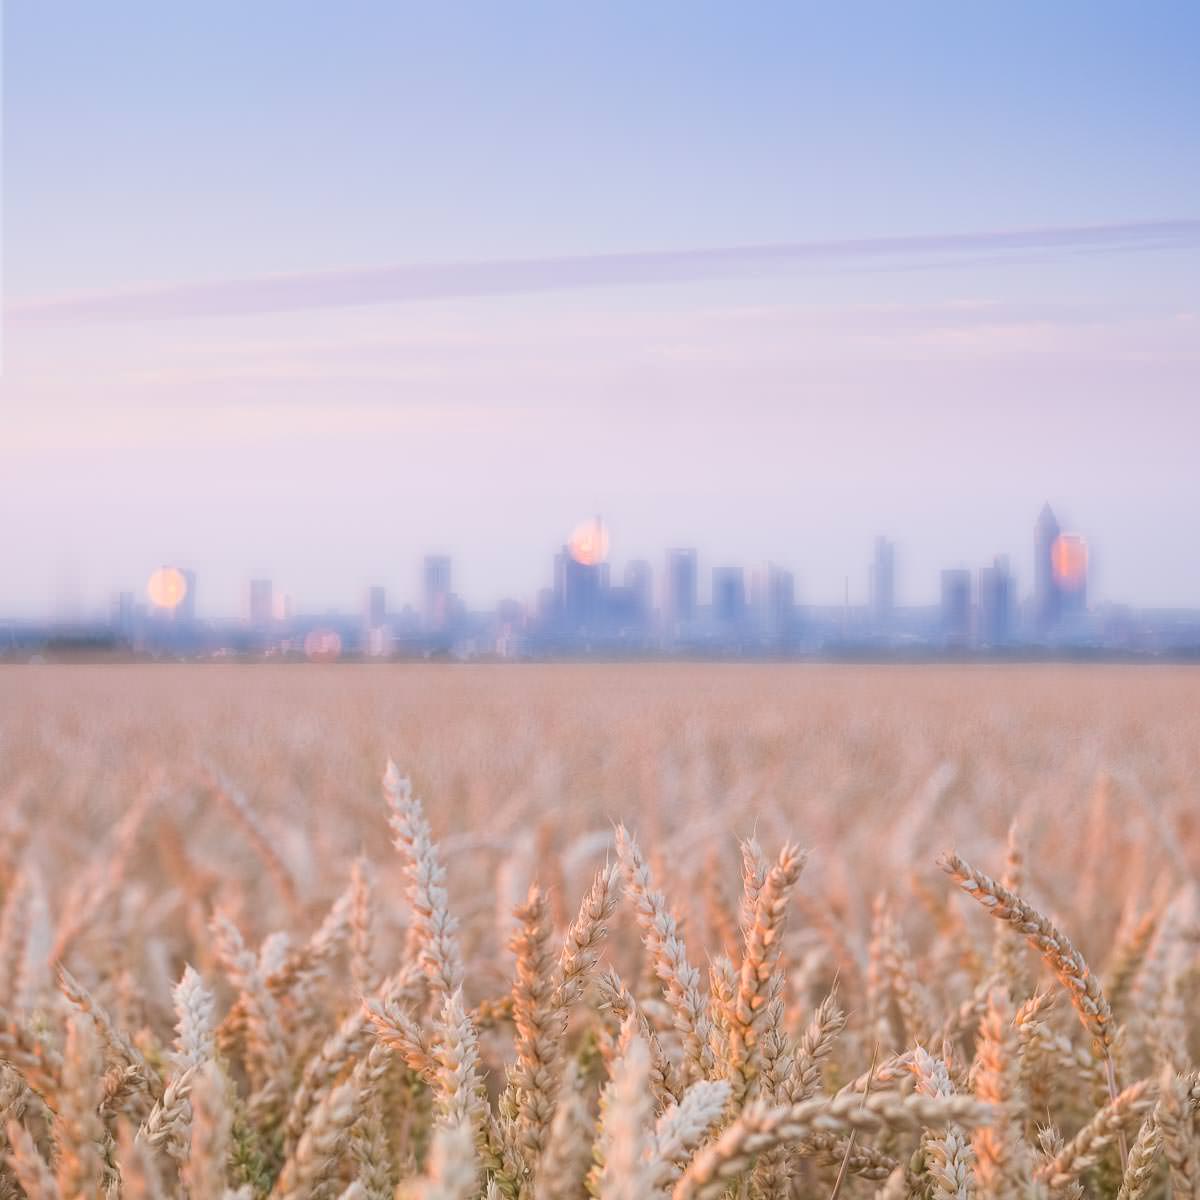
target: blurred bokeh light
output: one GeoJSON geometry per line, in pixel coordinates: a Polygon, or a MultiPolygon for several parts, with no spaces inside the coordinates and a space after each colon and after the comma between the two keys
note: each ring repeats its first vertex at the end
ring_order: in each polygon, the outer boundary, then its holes
{"type": "Polygon", "coordinates": [[[1076,534],[1065,533],[1059,535],[1052,546],[1051,557],[1055,581],[1064,590],[1077,590],[1086,584],[1088,567],[1088,547],[1084,538],[1076,534]]]}
{"type": "Polygon", "coordinates": [[[188,585],[184,574],[179,568],[164,566],[153,572],[147,584],[147,595],[154,608],[165,610],[174,610],[182,604],[187,595],[188,585]]]}
{"type": "Polygon", "coordinates": [[[342,644],[341,637],[336,631],[328,629],[315,629],[308,633],[304,640],[304,649],[305,655],[309,660],[329,662],[335,661],[341,656],[342,644]]]}
{"type": "Polygon", "coordinates": [[[572,558],[581,565],[593,566],[605,561],[608,555],[610,543],[608,529],[598,516],[579,524],[573,531],[568,542],[568,549],[572,558]]]}

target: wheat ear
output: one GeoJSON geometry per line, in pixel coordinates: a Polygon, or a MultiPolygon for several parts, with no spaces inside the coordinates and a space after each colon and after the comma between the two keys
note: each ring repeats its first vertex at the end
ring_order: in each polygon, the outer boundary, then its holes
{"type": "Polygon", "coordinates": [[[854,1130],[870,1133],[882,1130],[916,1130],[953,1121],[974,1126],[989,1120],[991,1109],[973,1098],[960,1096],[931,1098],[917,1094],[901,1097],[885,1092],[865,1097],[851,1093],[789,1106],[769,1106],[752,1101],[718,1138],[700,1150],[672,1191],[673,1200],[714,1200],[751,1168],[757,1156],[777,1146],[800,1142],[811,1133],[848,1133],[854,1130]]]}
{"type": "MultiPolygon", "coordinates": [[[[922,1142],[927,1173],[933,1180],[935,1194],[955,1200],[967,1200],[971,1192],[973,1180],[971,1166],[972,1153],[968,1139],[958,1126],[949,1124],[940,1137],[928,1132],[922,1142]]],[[[945,1060],[934,1058],[918,1044],[913,1050],[909,1065],[917,1080],[917,1090],[924,1095],[945,1097],[954,1095],[955,1091],[945,1060]]]]}
{"type": "Polygon", "coordinates": [[[1197,1186],[1196,1143],[1193,1108],[1188,1099],[1188,1084],[1172,1071],[1170,1067],[1164,1067],[1160,1087],[1160,1100],[1156,1110],[1156,1117],[1161,1133],[1162,1154],[1168,1164],[1173,1198],[1195,1197],[1197,1186]]]}
{"type": "Polygon", "coordinates": [[[645,945],[672,1012],[674,1024],[684,1041],[686,1058],[692,1078],[709,1078],[713,1071],[713,1057],[709,1041],[711,1022],[707,1005],[700,988],[700,973],[688,962],[685,945],[678,934],[677,919],[668,907],[664,896],[653,889],[649,870],[634,838],[622,825],[616,829],[617,849],[626,877],[628,891],[645,945]]]}
{"type": "Polygon", "coordinates": [[[959,856],[949,853],[939,859],[939,865],[995,918],[1007,922],[1034,947],[1065,988],[1082,1023],[1107,1055],[1116,1035],[1112,1013],[1099,982],[1069,938],[1029,904],[959,856]]]}
{"type": "Polygon", "coordinates": [[[682,1172],[690,1156],[722,1116],[731,1096],[731,1085],[727,1080],[717,1081],[699,1081],[690,1086],[678,1104],[671,1105],[659,1116],[650,1153],[654,1166],[654,1187],[661,1189],[671,1185],[682,1172]]]}
{"type": "Polygon", "coordinates": [[[191,1108],[189,1098],[194,1072],[205,1062],[212,1058],[214,1051],[214,998],[195,969],[188,965],[172,993],[177,1020],[176,1029],[175,1072],[139,1132],[137,1140],[162,1149],[173,1159],[180,1162],[186,1158],[190,1137],[191,1108]]]}
{"type": "Polygon", "coordinates": [[[29,1131],[17,1121],[11,1119],[6,1126],[5,1133],[8,1143],[7,1164],[16,1178],[28,1200],[59,1200],[60,1195],[54,1174],[39,1151],[29,1131]]]}
{"type": "Polygon", "coordinates": [[[836,984],[817,1008],[801,1039],[795,1058],[793,1071],[786,1085],[787,1099],[794,1103],[809,1099],[820,1090],[822,1066],[832,1053],[835,1041],[846,1025],[846,1015],[839,1005],[836,984]]]}
{"type": "Polygon", "coordinates": [[[1095,1115],[1050,1161],[1039,1168],[1038,1176],[1053,1191],[1059,1191],[1097,1164],[1104,1151],[1115,1144],[1121,1128],[1143,1117],[1153,1102],[1149,1094],[1150,1080],[1142,1080],[1126,1088],[1095,1115]]]}
{"type": "Polygon", "coordinates": [[[650,1159],[651,1098],[648,1083],[650,1064],[648,1046],[636,1032],[636,1023],[630,1018],[623,1029],[623,1052],[615,1067],[607,1095],[601,1132],[603,1166],[598,1181],[598,1200],[641,1200],[652,1194],[655,1168],[650,1159]]]}
{"type": "Polygon", "coordinates": [[[757,1077],[764,1067],[762,1037],[770,1016],[770,980],[778,964],[790,895],[807,858],[797,847],[786,844],[753,897],[753,916],[745,930],[745,946],[734,1004],[729,1015],[727,1072],[733,1083],[733,1099],[738,1103],[755,1089],[757,1077]]]}
{"type": "Polygon", "coordinates": [[[384,792],[389,811],[389,822],[396,847],[404,857],[408,879],[408,896],[412,910],[411,948],[430,982],[437,1005],[460,988],[464,980],[463,961],[457,935],[457,921],[449,914],[445,884],[445,873],[420,801],[415,797],[409,780],[401,775],[394,762],[389,759],[383,781],[384,792]]]}
{"type": "Polygon", "coordinates": [[[65,1198],[92,1196],[101,1187],[104,1159],[102,1148],[107,1132],[99,1115],[99,1108],[102,1096],[103,1061],[92,1017],[81,1012],[73,1015],[69,1021],[59,1102],[57,1129],[59,1148],[56,1164],[56,1181],[59,1192],[65,1198]]]}

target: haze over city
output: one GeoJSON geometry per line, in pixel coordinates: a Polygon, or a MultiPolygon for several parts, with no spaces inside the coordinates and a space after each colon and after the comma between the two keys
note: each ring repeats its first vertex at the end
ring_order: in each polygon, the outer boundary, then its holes
{"type": "Polygon", "coordinates": [[[482,607],[541,587],[551,554],[582,515],[605,515],[617,564],[696,544],[710,562],[783,563],[806,604],[866,603],[864,566],[880,533],[898,541],[897,600],[936,604],[940,569],[1009,555],[1022,590],[1031,587],[1030,526],[1044,498],[1092,544],[1091,598],[1157,606],[1200,606],[1200,556],[1189,553],[1200,496],[1200,167],[1194,118],[1200,95],[1192,58],[1200,17],[1191,5],[937,8],[937,38],[914,9],[760,6],[753,14],[707,5],[568,9],[535,5],[455,12],[369,4],[51,6],[20,0],[6,5],[6,335],[0,418],[0,500],[6,519],[0,614],[97,609],[162,563],[184,563],[201,574],[203,613],[237,613],[246,579],[267,574],[312,608],[354,608],[368,583],[417,601],[419,560],[432,549],[454,554],[457,589],[482,607]]]}

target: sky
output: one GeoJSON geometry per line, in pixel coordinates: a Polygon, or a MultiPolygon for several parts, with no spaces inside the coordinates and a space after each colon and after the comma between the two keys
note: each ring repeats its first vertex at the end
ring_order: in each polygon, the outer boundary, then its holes
{"type": "Polygon", "coordinates": [[[614,564],[698,544],[704,565],[779,563],[794,570],[802,603],[863,600],[874,536],[897,540],[899,602],[932,602],[943,566],[978,566],[1009,553],[1022,591],[1031,585],[1032,527],[1043,500],[1091,543],[1095,599],[1200,606],[1200,143],[1199,8],[1192,3],[474,4],[192,0],[8,0],[4,7],[4,337],[0,395],[0,615],[95,610],[166,562],[196,569],[201,615],[236,613],[246,578],[267,574],[306,611],[355,606],[364,585],[385,583],[398,604],[415,598],[422,553],[453,552],[456,588],[473,604],[531,595],[548,580],[552,554],[578,519],[600,512],[611,527],[614,564]]]}

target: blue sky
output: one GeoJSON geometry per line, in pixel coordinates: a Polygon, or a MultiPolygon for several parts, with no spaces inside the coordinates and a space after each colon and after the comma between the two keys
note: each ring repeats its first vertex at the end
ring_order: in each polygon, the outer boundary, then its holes
{"type": "Polygon", "coordinates": [[[1081,228],[1200,218],[1200,87],[1194,67],[1200,12],[1193,4],[451,5],[8,0],[5,15],[5,355],[0,412],[0,504],[23,515],[9,530],[0,611],[31,611],[67,594],[88,605],[142,580],[157,561],[181,561],[201,571],[201,609],[232,610],[245,575],[267,570],[310,605],[347,604],[373,579],[411,594],[420,552],[446,546],[459,555],[461,587],[479,601],[533,591],[556,541],[586,512],[609,515],[617,561],[687,540],[721,560],[775,558],[798,570],[803,599],[819,602],[862,587],[874,532],[900,539],[904,598],[931,598],[938,568],[1009,552],[1027,585],[1029,528],[1044,497],[1094,540],[1098,595],[1200,605],[1200,564],[1166,550],[1195,539],[1200,331],[1200,233],[1194,224],[1164,240],[1116,234],[1078,245],[1081,228]],[[947,252],[849,253],[715,272],[694,265],[712,248],[971,235],[1061,230],[1044,245],[1014,247],[982,235],[947,252]],[[442,284],[401,301],[362,289],[383,268],[532,260],[555,287],[529,289],[510,271],[501,294],[483,296],[442,284]],[[619,272],[606,288],[584,287],[559,259],[676,251],[686,265],[647,285],[619,272]],[[302,300],[272,311],[278,275],[300,277],[302,300]]]}

